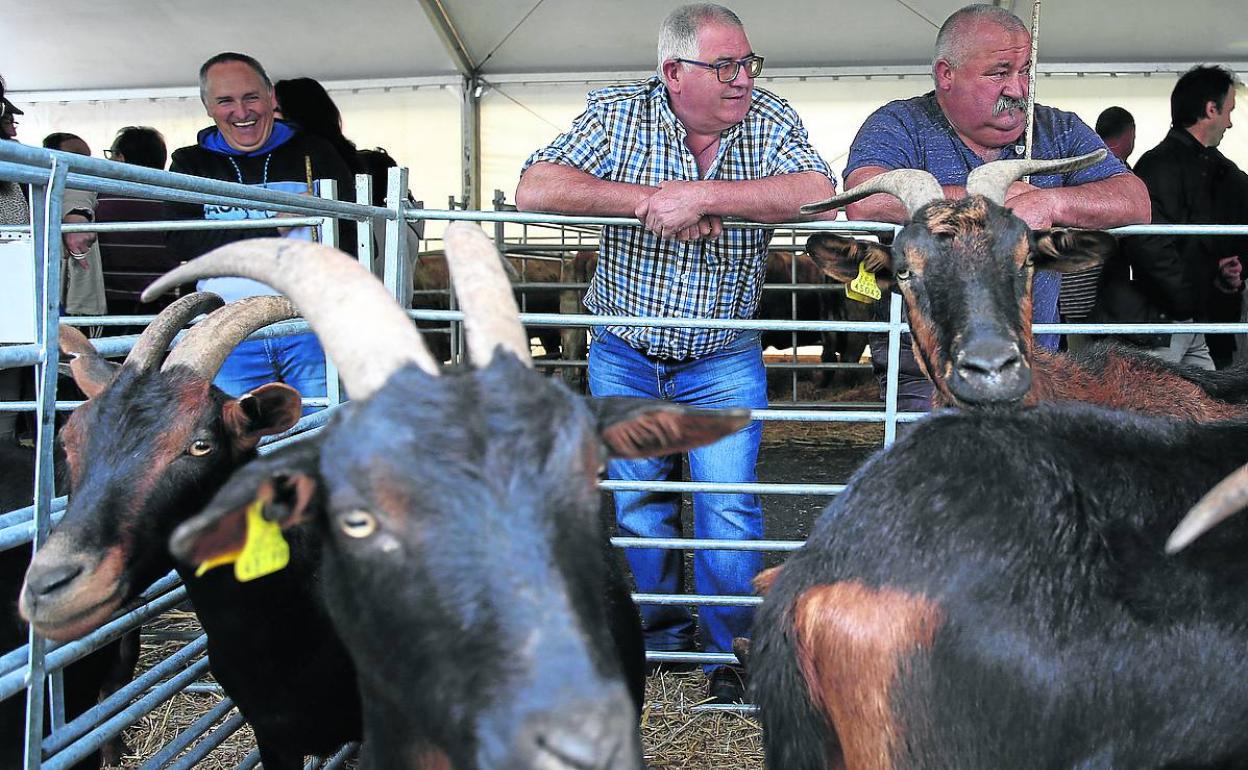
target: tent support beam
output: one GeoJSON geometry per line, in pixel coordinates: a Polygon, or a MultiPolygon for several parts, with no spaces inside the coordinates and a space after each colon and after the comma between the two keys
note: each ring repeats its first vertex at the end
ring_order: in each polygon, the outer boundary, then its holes
{"type": "Polygon", "coordinates": [[[420,4],[453,60],[461,78],[461,173],[462,177],[461,190],[463,206],[473,209],[480,209],[480,118],[479,104],[485,83],[480,79],[479,65],[475,63],[464,41],[441,0],[419,0],[420,4]]]}

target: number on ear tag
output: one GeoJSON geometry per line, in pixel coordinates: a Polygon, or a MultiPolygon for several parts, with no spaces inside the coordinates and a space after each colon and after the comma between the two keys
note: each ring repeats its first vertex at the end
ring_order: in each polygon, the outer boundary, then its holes
{"type": "Polygon", "coordinates": [[[846,296],[851,299],[868,304],[881,299],[882,293],[878,285],[874,274],[866,269],[865,261],[859,263],[859,273],[846,287],[846,296]]]}

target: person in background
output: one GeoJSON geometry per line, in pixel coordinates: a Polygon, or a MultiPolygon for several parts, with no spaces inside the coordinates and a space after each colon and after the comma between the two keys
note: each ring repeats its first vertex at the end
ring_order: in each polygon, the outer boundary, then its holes
{"type": "Polygon", "coordinates": [[[1130,167],[1128,160],[1134,149],[1136,137],[1136,126],[1134,118],[1130,112],[1120,106],[1112,106],[1107,108],[1098,116],[1095,126],[1095,131],[1105,143],[1108,148],[1117,158],[1130,167]]]}
{"type": "MultiPolygon", "coordinates": [[[[1216,149],[1231,126],[1239,80],[1228,67],[1196,66],[1179,78],[1170,97],[1172,125],[1161,143],[1141,156],[1134,170],[1147,186],[1151,200],[1153,221],[1158,224],[1230,224],[1245,221],[1244,191],[1248,191],[1244,172],[1216,149]]],[[[1108,322],[1238,322],[1244,285],[1240,257],[1241,238],[1222,236],[1196,236],[1152,235],[1123,238],[1120,258],[1108,262],[1098,296],[1097,320],[1108,322]]],[[[1141,334],[1122,337],[1169,361],[1211,369],[1231,363],[1235,345],[1232,336],[1183,332],[1166,335],[1141,334]]]]}
{"type": "MultiPolygon", "coordinates": [[[[207,59],[199,71],[201,101],[214,124],[199,132],[197,144],[174,151],[170,171],[292,193],[315,194],[315,179],[337,179],[340,191],[352,189],[352,169],[329,142],[275,116],[276,100],[272,82],[257,59],[242,53],[224,52],[207,59]]],[[[236,396],[269,382],[282,381],[297,389],[306,398],[326,395],[326,373],[323,349],[312,333],[242,342],[226,360],[214,382],[226,392],[236,396]]],[[[170,232],[167,243],[181,259],[192,259],[226,243],[258,237],[312,238],[311,228],[276,227],[260,229],[222,229],[170,232]]],[[[168,203],[169,219],[245,220],[270,217],[270,211],[232,206],[168,203]]],[[[243,278],[211,278],[199,282],[198,289],[217,293],[227,301],[276,292],[262,283],[243,278]]],[[[355,251],[356,233],[353,221],[340,221],[340,244],[348,251],[355,251]]]]}
{"type": "MultiPolygon", "coordinates": [[[[178,296],[178,292],[171,292],[151,303],[142,303],[138,295],[156,277],[177,266],[181,261],[166,245],[165,235],[159,232],[111,231],[100,233],[99,242],[108,305],[113,313],[124,315],[143,315],[157,313],[178,296]]],[[[167,158],[166,143],[161,133],[154,128],[145,126],[128,126],[119,130],[105,156],[116,162],[126,163],[163,171],[167,158]]],[[[166,218],[165,206],[160,200],[124,196],[110,193],[99,193],[95,213],[97,222],[142,222],[159,221],[166,218]]]]}
{"type": "MultiPolygon", "coordinates": [[[[932,65],[934,90],[918,97],[890,102],[869,115],[851,145],[844,182],[848,190],[884,172],[899,168],[924,169],[936,177],[948,199],[964,198],[966,179],[972,170],[994,160],[1024,157],[1031,62],[1031,34],[1021,20],[1006,9],[987,4],[971,4],[949,15],[937,34],[932,65]]],[[[1033,176],[1029,183],[1015,182],[1009,189],[1005,205],[1033,229],[1061,226],[1104,228],[1149,221],[1147,189],[1118,159],[1110,156],[1091,167],[1074,173],[1033,176]]],[[[1104,143],[1077,115],[1036,103],[1032,158],[1048,159],[1074,157],[1104,148],[1104,143]]],[[[907,334],[901,352],[898,408],[908,411],[928,411],[933,387],[914,360],[907,334]]],[[[902,223],[910,219],[904,207],[895,197],[880,194],[867,197],[845,208],[849,219],[902,223]]],[[[1059,274],[1037,270],[1033,286],[1033,322],[1058,322],[1059,274]]],[[[869,334],[872,358],[883,391],[883,371],[887,361],[887,335],[869,334]]],[[[1036,334],[1036,344],[1056,350],[1061,340],[1057,334],[1036,334]]]]}
{"type": "Polygon", "coordinates": [[[164,170],[168,156],[166,143],[164,137],[157,129],[147,126],[128,126],[119,129],[109,149],[104,151],[106,158],[119,162],[128,163],[157,170],[164,170]]]}
{"type": "MultiPolygon", "coordinates": [[[[341,112],[329,94],[319,82],[312,78],[302,77],[277,81],[274,85],[278,117],[297,126],[308,134],[322,138],[332,145],[353,173],[367,173],[359,157],[356,145],[343,134],[341,112]]],[[[351,190],[339,191],[348,195],[351,190]]]]}
{"type": "MultiPolygon", "coordinates": [[[[29,205],[20,184],[0,179],[0,225],[25,225],[30,223],[29,205]]],[[[25,368],[1,368],[0,373],[0,401],[20,400],[23,380],[31,379],[30,370],[25,368]]],[[[15,141],[16,133],[12,119],[14,114],[23,114],[5,96],[5,81],[0,77],[0,141],[15,141]]],[[[17,412],[0,411],[0,446],[11,447],[17,443],[17,412]]]]}
{"type": "Polygon", "coordinates": [[[4,97],[0,104],[0,140],[16,140],[17,136],[16,128],[18,124],[15,116],[24,114],[24,111],[18,108],[10,101],[4,97]]]}
{"type": "MultiPolygon", "coordinates": [[[[1102,263],[1086,270],[1061,274],[1061,284],[1059,296],[1059,312],[1062,322],[1075,323],[1086,322],[1095,308],[1099,285],[1104,268],[1102,263]]],[[[1102,111],[1097,119],[1094,130],[1114,156],[1130,169],[1128,159],[1134,150],[1136,131],[1134,118],[1125,108],[1112,106],[1102,111]]],[[[1065,349],[1071,352],[1078,352],[1087,348],[1096,338],[1090,335],[1068,335],[1063,340],[1065,349]]]]}
{"type": "MultiPolygon", "coordinates": [[[[595,90],[570,130],[527,160],[514,198],[520,209],[573,214],[635,217],[641,226],[603,228],[599,263],[584,301],[591,314],[730,319],[753,319],[760,300],[771,229],[722,227],[723,216],[758,222],[791,222],[802,205],[835,194],[830,169],[811,145],[801,119],[788,103],[756,85],[764,60],[753,51],[739,16],[724,6],[700,2],[672,10],[659,29],[657,74],[646,81],[595,90]]],[[[758,332],[616,325],[594,328],[588,367],[592,395],[646,397],[699,406],[766,408],[768,395],[758,332]]],[[[762,505],[756,493],[693,494],[695,538],[749,540],[763,537],[762,505]]],[[[755,420],[733,435],[687,454],[693,481],[742,483],[755,482],[762,423],[755,420]]],[[[621,536],[671,538],[681,536],[681,494],[616,491],[614,497],[621,536]]],[[[763,561],[758,551],[698,550],[693,555],[695,586],[700,595],[747,595],[763,561]]],[[[642,605],[647,650],[692,651],[696,622],[687,605],[642,605]]],[[[683,554],[676,549],[628,549],[627,554],[639,591],[672,595],[683,591],[683,554]]],[[[752,608],[706,605],[697,609],[703,650],[729,654],[733,638],[750,635],[752,608]]],[[[645,460],[610,460],[610,478],[653,482],[670,478],[680,459],[670,456],[645,460]]],[[[719,704],[742,700],[744,672],[725,665],[707,664],[708,696],[719,704]]]]}
{"type": "MultiPolygon", "coordinates": [[[[64,315],[72,316],[93,316],[104,315],[108,312],[101,257],[95,232],[67,233],[64,237],[64,251],[62,259],[62,276],[63,282],[62,299],[64,315]]],[[[64,198],[64,222],[69,225],[95,222],[97,193],[67,188],[64,198]]],[[[46,136],[43,141],[43,147],[89,157],[92,151],[82,138],[72,133],[56,132],[46,136]]],[[[97,336],[103,330],[99,327],[84,329],[92,336],[97,336]]]]}

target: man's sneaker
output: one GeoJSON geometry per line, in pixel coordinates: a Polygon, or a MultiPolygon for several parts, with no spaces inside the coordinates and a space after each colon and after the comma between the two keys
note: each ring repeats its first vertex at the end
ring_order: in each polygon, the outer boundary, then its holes
{"type": "Polygon", "coordinates": [[[712,670],[708,677],[708,695],[712,704],[731,704],[744,702],[747,679],[745,671],[734,666],[721,666],[712,670]]]}

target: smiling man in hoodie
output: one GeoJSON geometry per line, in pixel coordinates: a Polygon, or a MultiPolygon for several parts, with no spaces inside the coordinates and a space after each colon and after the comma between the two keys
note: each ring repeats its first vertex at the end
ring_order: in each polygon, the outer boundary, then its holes
{"type": "MultiPolygon", "coordinates": [[[[312,180],[336,178],[340,194],[350,199],[354,183],[349,166],[329,143],[275,117],[276,104],[272,82],[258,61],[244,54],[227,52],[210,57],[199,70],[200,97],[214,125],[199,132],[197,144],[174,151],[170,171],[294,193],[309,193],[309,164],[312,180]]],[[[282,381],[296,388],[306,399],[326,395],[324,354],[314,335],[308,334],[243,342],[228,358],[215,381],[218,386],[235,397],[267,382],[282,381]]],[[[170,232],[167,243],[180,259],[195,258],[223,244],[247,238],[265,237],[312,238],[311,228],[222,229],[170,232]]],[[[270,217],[273,212],[231,206],[168,203],[169,219],[243,220],[270,217]]],[[[198,289],[220,294],[227,302],[245,297],[278,293],[262,283],[243,278],[216,278],[199,281],[198,289]]],[[[350,249],[355,242],[354,223],[342,221],[339,241],[350,249]]]]}

